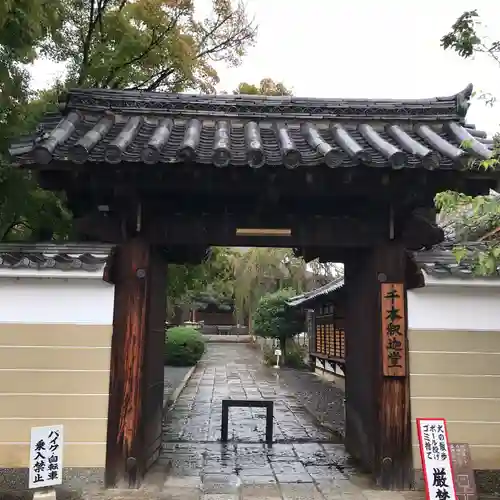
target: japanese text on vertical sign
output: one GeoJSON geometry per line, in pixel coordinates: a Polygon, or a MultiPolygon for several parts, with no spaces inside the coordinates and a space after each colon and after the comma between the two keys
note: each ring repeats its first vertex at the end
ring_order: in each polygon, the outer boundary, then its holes
{"type": "Polygon", "coordinates": [[[417,426],[422,464],[426,486],[427,496],[428,500],[457,500],[453,477],[449,444],[446,429],[446,423],[444,419],[417,419],[417,426]]]}
{"type": "Polygon", "coordinates": [[[36,488],[47,487],[62,484],[63,450],[63,425],[56,425],[58,426],[35,427],[31,429],[30,457],[29,488],[36,488]]]}
{"type": "Polygon", "coordinates": [[[406,365],[405,342],[406,335],[405,308],[405,296],[403,283],[381,283],[382,342],[383,372],[384,376],[406,376],[406,365]]]}

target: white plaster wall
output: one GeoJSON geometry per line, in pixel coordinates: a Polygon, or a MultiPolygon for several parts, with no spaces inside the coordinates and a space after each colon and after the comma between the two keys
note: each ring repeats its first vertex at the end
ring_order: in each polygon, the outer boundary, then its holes
{"type": "Polygon", "coordinates": [[[29,458],[29,435],[31,427],[62,424],[65,432],[64,459],[66,467],[104,467],[106,458],[106,442],[109,389],[109,374],[113,315],[114,287],[102,280],[102,272],[44,270],[28,269],[0,269],[0,469],[27,467],[29,458]]]}
{"type": "Polygon", "coordinates": [[[408,292],[409,358],[413,457],[414,468],[421,469],[421,465],[415,421],[419,417],[446,418],[450,442],[467,442],[470,446],[474,469],[500,469],[500,280],[432,280],[427,276],[427,287],[408,292]]]}
{"type": "Polygon", "coordinates": [[[500,287],[465,286],[457,284],[429,285],[421,289],[412,290],[408,292],[408,325],[410,330],[445,330],[500,331],[500,287]]]}
{"type": "Polygon", "coordinates": [[[69,273],[63,278],[46,278],[41,270],[38,277],[12,277],[0,275],[0,323],[51,324],[70,324],[111,325],[113,317],[114,286],[98,279],[94,276],[73,278],[69,273]]]}

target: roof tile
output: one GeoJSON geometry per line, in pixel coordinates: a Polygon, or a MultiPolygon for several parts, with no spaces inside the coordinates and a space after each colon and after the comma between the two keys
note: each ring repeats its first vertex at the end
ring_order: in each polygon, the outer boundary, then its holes
{"type": "Polygon", "coordinates": [[[94,272],[103,269],[111,249],[110,245],[94,244],[74,244],[70,245],[38,244],[0,244],[0,269],[24,269],[51,270],[55,269],[68,272],[77,270],[81,271],[94,272]]]}
{"type": "Polygon", "coordinates": [[[471,91],[470,87],[453,96],[422,100],[308,99],[286,96],[281,97],[230,95],[211,96],[100,90],[71,90],[62,106],[63,116],[47,115],[40,125],[36,136],[22,139],[10,149],[18,164],[47,164],[54,160],[77,163],[94,162],[118,163],[122,162],[171,163],[190,161],[222,167],[230,165],[247,165],[255,169],[265,165],[282,165],[289,168],[304,166],[325,165],[331,168],[364,164],[389,167],[460,168],[467,155],[459,146],[465,138],[469,142],[468,155],[486,159],[490,154],[491,145],[481,133],[462,125],[471,91]]]}

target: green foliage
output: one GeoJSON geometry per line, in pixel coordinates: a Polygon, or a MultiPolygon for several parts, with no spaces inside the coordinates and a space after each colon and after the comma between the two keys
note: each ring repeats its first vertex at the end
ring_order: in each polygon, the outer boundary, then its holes
{"type": "Polygon", "coordinates": [[[224,302],[233,297],[233,265],[232,260],[233,252],[231,249],[222,247],[213,247],[207,259],[202,263],[198,265],[169,265],[167,277],[168,283],[168,310],[172,314],[176,307],[183,305],[188,306],[194,303],[200,295],[207,294],[217,300],[224,302]]]}
{"type": "Polygon", "coordinates": [[[19,170],[7,164],[3,164],[0,168],[0,241],[26,241],[49,240],[64,240],[71,232],[71,215],[64,205],[61,197],[55,193],[41,189],[29,172],[19,170]]]}
{"type": "MultiPolygon", "coordinates": [[[[500,66],[500,40],[488,37],[481,22],[479,14],[477,10],[471,10],[463,13],[455,22],[448,33],[441,38],[441,45],[446,49],[454,50],[460,57],[469,58],[477,54],[484,54],[500,66]]],[[[494,103],[496,98],[490,94],[486,93],[482,93],[479,97],[486,101],[490,105],[494,103]]]]}
{"type": "Polygon", "coordinates": [[[282,82],[275,82],[269,78],[265,78],[260,81],[259,85],[250,84],[245,82],[240,83],[233,93],[236,94],[257,95],[280,96],[285,96],[292,95],[292,91],[285,86],[282,82]]]}
{"type": "Polygon", "coordinates": [[[435,201],[437,207],[443,220],[445,229],[449,226],[453,231],[453,240],[459,243],[479,241],[493,229],[500,225],[500,205],[498,197],[493,195],[472,197],[459,193],[451,191],[445,191],[437,195],[435,201]]]}
{"type": "Polygon", "coordinates": [[[30,172],[14,167],[5,160],[9,143],[12,138],[33,130],[45,112],[54,108],[56,101],[56,91],[45,91],[29,98],[17,99],[15,105],[7,112],[4,106],[3,118],[0,122],[0,241],[14,241],[47,239],[64,240],[71,232],[71,215],[65,206],[63,195],[41,189],[30,172]]]}
{"type": "MultiPolygon", "coordinates": [[[[0,241],[10,240],[65,239],[70,235],[71,215],[65,207],[63,196],[42,190],[29,174],[10,167],[6,153],[11,138],[31,132],[43,110],[54,104],[55,90],[36,95],[29,91],[29,75],[24,65],[32,63],[39,53],[53,61],[66,62],[69,72],[63,87],[78,85],[108,88],[160,89],[179,92],[191,89],[214,92],[218,77],[212,62],[221,60],[230,65],[237,65],[255,38],[257,28],[248,20],[243,3],[235,3],[230,0],[212,0],[211,12],[201,20],[195,13],[195,2],[191,0],[6,0],[0,4],[0,241]]],[[[175,275],[196,281],[190,270],[172,270],[172,282],[176,282],[175,275]]]]}
{"type": "Polygon", "coordinates": [[[168,283],[170,312],[182,305],[195,307],[200,304],[211,303],[228,310],[234,307],[239,323],[244,324],[251,318],[260,299],[265,294],[289,287],[301,291],[311,289],[330,281],[337,270],[323,265],[316,261],[309,263],[310,271],[308,271],[306,262],[302,259],[294,256],[293,251],[288,249],[254,248],[243,251],[226,248],[217,247],[212,249],[210,256],[205,262],[197,266],[169,266],[168,283]]]}
{"type": "Polygon", "coordinates": [[[27,63],[32,62],[36,55],[36,47],[38,43],[57,30],[61,24],[61,3],[56,0],[3,0],[0,4],[0,44],[1,50],[7,52],[16,61],[27,63]]]}
{"type": "MultiPolygon", "coordinates": [[[[467,259],[473,270],[476,274],[485,275],[497,274],[500,261],[500,200],[498,196],[484,196],[472,197],[450,191],[438,194],[436,198],[436,206],[440,212],[441,222],[450,239],[456,243],[454,250],[455,256],[459,262],[467,259]],[[481,246],[472,250],[465,245],[472,242],[482,242],[481,246]]],[[[441,44],[446,49],[454,50],[461,57],[468,58],[477,54],[484,54],[500,65],[500,40],[488,38],[485,33],[477,10],[471,10],[463,13],[452,26],[450,32],[441,38],[441,44]]],[[[500,139],[498,135],[494,139],[493,153],[492,158],[479,162],[475,161],[470,164],[471,168],[495,169],[499,167],[500,149],[500,139]]],[[[483,93],[479,97],[491,105],[495,102],[495,97],[490,94],[483,93]]],[[[471,146],[465,142],[460,146],[467,150],[471,146]]]]}
{"type": "Polygon", "coordinates": [[[475,273],[482,276],[497,274],[497,269],[500,263],[500,209],[500,196],[494,195],[473,197],[451,191],[447,191],[436,195],[436,205],[440,212],[441,223],[445,230],[449,232],[449,239],[455,243],[454,253],[459,263],[466,259],[475,273]],[[472,250],[466,246],[470,243],[481,242],[481,246],[472,250]]]}
{"type": "Polygon", "coordinates": [[[196,329],[188,327],[175,327],[167,330],[166,334],[164,364],[172,366],[192,366],[200,360],[205,350],[205,342],[202,336],[196,329]]]}
{"type": "MultiPolygon", "coordinates": [[[[479,160],[472,157],[469,159],[467,167],[472,170],[477,169],[491,170],[495,169],[500,166],[500,136],[498,133],[493,139],[492,156],[488,159],[479,160]]],[[[463,140],[460,146],[462,150],[468,151],[472,149],[472,140],[463,140]]]]}
{"type": "Polygon", "coordinates": [[[304,360],[307,353],[307,348],[301,346],[295,342],[293,341],[287,343],[286,349],[285,362],[286,366],[291,368],[298,369],[303,369],[307,368],[307,364],[304,360]]]}
{"type": "MultiPolygon", "coordinates": [[[[307,354],[307,348],[303,347],[292,341],[287,341],[284,348],[285,356],[280,356],[280,364],[293,369],[303,369],[307,368],[307,364],[305,363],[304,359],[307,354]]],[[[276,364],[275,348],[266,344],[262,345],[262,353],[263,363],[268,366],[275,366],[276,364]]]]}
{"type": "Polygon", "coordinates": [[[64,239],[69,233],[71,215],[65,207],[63,198],[57,194],[41,189],[29,172],[19,170],[9,164],[7,153],[8,146],[12,138],[32,131],[42,114],[55,104],[55,92],[46,91],[35,95],[30,92],[28,74],[23,65],[31,62],[35,59],[37,46],[44,40],[56,33],[61,24],[61,10],[58,0],[49,1],[11,0],[0,4],[0,241],[51,239],[64,239]]]}
{"type": "Polygon", "coordinates": [[[473,55],[475,51],[482,47],[482,42],[477,33],[477,28],[478,14],[477,10],[465,11],[454,23],[450,32],[441,38],[441,45],[446,49],[450,48],[454,50],[462,57],[467,58],[473,55]]]}
{"type": "Polygon", "coordinates": [[[261,297],[268,293],[277,291],[282,288],[292,287],[302,292],[307,286],[309,280],[305,260],[295,257],[292,250],[288,249],[262,248],[252,248],[247,251],[233,256],[234,270],[234,295],[237,313],[240,323],[245,322],[246,318],[251,318],[261,297]]]}
{"type": "MultiPolygon", "coordinates": [[[[28,73],[23,65],[33,62],[37,55],[36,50],[41,42],[57,31],[61,23],[61,16],[60,4],[58,0],[3,0],[0,4],[0,128],[12,124],[18,124],[22,123],[16,115],[18,106],[23,106],[29,97],[28,86],[28,73]]],[[[8,136],[4,135],[2,130],[0,141],[4,141],[8,136]]]]}
{"type": "Polygon", "coordinates": [[[297,309],[288,306],[287,300],[298,294],[294,289],[286,288],[263,296],[259,302],[254,315],[253,320],[254,333],[258,336],[268,338],[276,338],[281,340],[291,338],[301,330],[303,326],[303,317],[297,309]]]}
{"type": "Polygon", "coordinates": [[[64,23],[57,36],[43,46],[43,54],[55,60],[69,62],[69,80],[75,85],[105,88],[130,88],[151,90],[160,89],[176,92],[193,89],[212,93],[219,80],[212,62],[221,61],[233,66],[238,65],[247,48],[254,43],[256,28],[247,16],[244,3],[227,0],[211,0],[212,11],[202,20],[195,10],[196,1],[187,0],[61,0],[64,10],[64,23]]]}

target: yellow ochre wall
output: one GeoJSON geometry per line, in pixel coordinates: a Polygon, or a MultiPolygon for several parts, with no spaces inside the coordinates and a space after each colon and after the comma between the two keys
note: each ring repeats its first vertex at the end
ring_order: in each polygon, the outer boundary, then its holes
{"type": "Polygon", "coordinates": [[[10,280],[0,277],[0,468],[23,468],[29,465],[30,427],[57,424],[64,424],[64,467],[104,467],[105,462],[113,293],[113,287],[97,279],[32,279],[10,280]]]}
{"type": "Polygon", "coordinates": [[[409,315],[409,356],[413,453],[414,469],[422,469],[415,421],[417,417],[446,418],[450,442],[469,443],[474,469],[500,469],[500,290],[494,287],[472,287],[435,286],[409,293],[408,301],[409,315]]]}

